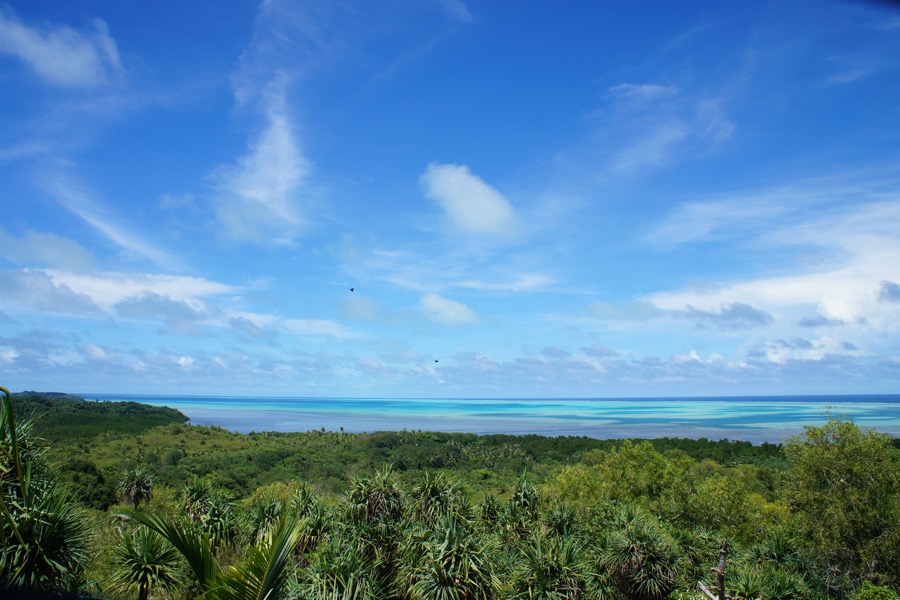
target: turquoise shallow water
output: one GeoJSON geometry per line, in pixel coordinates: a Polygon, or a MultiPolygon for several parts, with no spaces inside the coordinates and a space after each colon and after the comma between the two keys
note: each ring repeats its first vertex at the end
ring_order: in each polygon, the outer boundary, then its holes
{"type": "Polygon", "coordinates": [[[627,438],[682,437],[777,442],[802,431],[804,425],[822,425],[829,415],[851,418],[859,425],[900,437],[900,395],[856,396],[793,396],[702,398],[555,399],[425,399],[337,398],[216,397],[88,394],[84,398],[99,400],[128,400],[178,409],[198,425],[215,425],[243,433],[254,431],[304,431],[318,429],[366,432],[403,429],[458,432],[557,435],[581,435],[600,438],[627,438]]]}

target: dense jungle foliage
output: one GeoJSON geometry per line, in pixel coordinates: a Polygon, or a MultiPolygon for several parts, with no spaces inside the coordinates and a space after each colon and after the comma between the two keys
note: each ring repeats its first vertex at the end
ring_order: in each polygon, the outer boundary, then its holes
{"type": "Polygon", "coordinates": [[[188,426],[180,413],[142,413],[143,408],[80,405],[82,399],[31,394],[27,401],[47,408],[29,411],[21,396],[3,398],[0,416],[0,509],[0,590],[78,593],[98,598],[310,598],[435,600],[513,598],[618,599],[707,598],[697,582],[714,587],[721,551],[727,547],[725,589],[731,598],[895,600],[900,578],[900,454],[893,439],[836,418],[781,445],[682,439],[611,441],[591,438],[449,434],[409,431],[356,434],[328,432],[233,434],[220,428],[188,426]],[[40,427],[51,415],[103,409],[116,416],[107,421],[73,420],[69,432],[40,427]]]}

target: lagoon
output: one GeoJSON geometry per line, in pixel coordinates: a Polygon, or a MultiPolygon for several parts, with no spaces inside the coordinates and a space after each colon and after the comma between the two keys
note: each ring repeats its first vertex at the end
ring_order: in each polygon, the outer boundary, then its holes
{"type": "Polygon", "coordinates": [[[852,419],[858,425],[900,437],[900,395],[707,397],[691,398],[523,399],[501,398],[468,399],[436,398],[314,398],[132,395],[83,393],[85,399],[113,401],[133,401],[180,410],[196,425],[213,425],[237,432],[340,430],[355,433],[405,429],[450,432],[589,436],[597,438],[639,438],[674,437],[743,440],[755,443],[780,442],[803,431],[803,426],[821,426],[831,416],[852,419]]]}

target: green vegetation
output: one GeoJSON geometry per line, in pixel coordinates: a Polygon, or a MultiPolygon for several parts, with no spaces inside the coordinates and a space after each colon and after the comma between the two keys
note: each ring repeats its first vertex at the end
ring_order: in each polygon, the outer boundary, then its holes
{"type": "MultiPolygon", "coordinates": [[[[728,543],[725,587],[730,597],[801,600],[895,598],[900,580],[900,453],[893,439],[836,418],[781,445],[678,439],[614,441],[587,438],[450,434],[410,431],[355,434],[321,431],[239,435],[214,427],[196,427],[177,422],[150,428],[104,429],[95,436],[64,435],[41,442],[31,418],[19,423],[8,397],[2,406],[0,448],[3,553],[0,557],[0,586],[18,590],[77,591],[101,598],[267,598],[440,600],[547,599],[700,599],[699,580],[713,586],[721,548],[728,543]]],[[[50,399],[48,405],[79,402],[73,398],[50,399]]]]}
{"type": "Polygon", "coordinates": [[[74,395],[58,393],[42,393],[27,391],[13,394],[13,405],[17,413],[25,417],[35,417],[34,428],[35,434],[55,442],[80,439],[91,439],[104,432],[115,431],[121,434],[138,434],[162,425],[187,422],[188,418],[177,410],[166,407],[155,407],[135,402],[107,402],[89,401],[74,395]]]}

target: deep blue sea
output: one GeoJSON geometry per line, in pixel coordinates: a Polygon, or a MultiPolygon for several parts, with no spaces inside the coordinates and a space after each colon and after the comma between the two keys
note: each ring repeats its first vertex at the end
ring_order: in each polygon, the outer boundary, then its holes
{"type": "Polygon", "coordinates": [[[242,433],[270,431],[305,431],[323,428],[330,431],[367,432],[407,429],[452,432],[558,435],[580,435],[601,438],[629,438],[678,437],[778,442],[803,431],[803,426],[823,424],[829,416],[850,418],[858,425],[900,437],[900,395],[730,397],[710,398],[508,399],[284,398],[280,397],[215,397],[97,394],[85,393],[83,397],[96,400],[125,400],[178,409],[198,425],[215,425],[242,433]]]}

